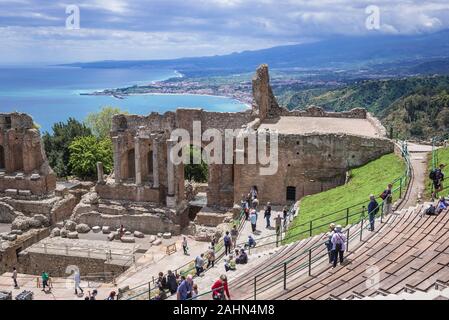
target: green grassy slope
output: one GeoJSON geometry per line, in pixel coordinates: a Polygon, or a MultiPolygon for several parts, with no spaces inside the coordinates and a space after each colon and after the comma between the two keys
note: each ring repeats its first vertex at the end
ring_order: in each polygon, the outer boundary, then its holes
{"type": "MultiPolygon", "coordinates": [[[[308,231],[310,227],[308,222],[313,219],[321,218],[313,223],[313,235],[327,231],[329,222],[346,225],[346,208],[364,202],[367,207],[370,193],[379,196],[388,184],[403,175],[405,168],[405,164],[401,158],[394,154],[388,154],[361,167],[352,170],[350,181],[345,185],[320,193],[304,197],[301,201],[300,208],[300,212],[292,223],[287,234],[287,242],[291,242],[309,236],[308,231]],[[338,212],[330,217],[323,217],[334,212],[338,212]],[[306,223],[305,226],[299,226],[306,223]]],[[[349,223],[358,221],[360,217],[361,207],[357,206],[350,210],[350,214],[349,223]]],[[[398,197],[398,192],[394,196],[395,201],[398,197]]],[[[400,184],[395,183],[394,188],[400,184]]]]}

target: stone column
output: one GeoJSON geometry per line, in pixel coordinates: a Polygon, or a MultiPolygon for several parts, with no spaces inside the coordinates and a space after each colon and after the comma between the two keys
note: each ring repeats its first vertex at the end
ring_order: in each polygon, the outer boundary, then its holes
{"type": "Polygon", "coordinates": [[[134,147],[135,153],[135,182],[137,185],[141,185],[142,183],[142,170],[141,151],[141,141],[139,137],[138,136],[134,138],[135,142],[135,149],[134,147]]]}
{"type": "Polygon", "coordinates": [[[152,145],[153,151],[152,155],[153,159],[152,160],[153,166],[152,171],[153,169],[153,188],[159,188],[159,177],[158,158],[158,139],[154,138],[152,140],[152,145]]]}
{"type": "Polygon", "coordinates": [[[173,147],[176,142],[176,140],[169,139],[168,141],[167,139],[167,185],[168,189],[166,203],[167,201],[167,206],[172,207],[174,207],[176,203],[175,198],[175,170],[174,165],[170,158],[170,154],[173,147]]]}
{"type": "Polygon", "coordinates": [[[120,143],[120,138],[117,136],[113,137],[112,136],[113,147],[113,151],[114,171],[115,183],[121,183],[121,162],[120,143]]]}
{"type": "Polygon", "coordinates": [[[101,162],[97,162],[97,181],[99,184],[103,184],[104,182],[104,172],[103,163],[101,162]]]}

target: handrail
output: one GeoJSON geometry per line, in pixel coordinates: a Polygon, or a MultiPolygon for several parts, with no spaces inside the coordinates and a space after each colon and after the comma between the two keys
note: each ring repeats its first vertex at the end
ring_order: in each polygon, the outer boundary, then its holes
{"type": "MultiPolygon", "coordinates": [[[[361,212],[357,211],[350,215],[349,210],[362,205],[366,204],[366,201],[359,203],[337,211],[321,216],[299,225],[281,231],[281,242],[304,233],[309,233],[309,236],[312,236],[312,231],[324,227],[330,223],[323,223],[317,226],[313,226],[314,221],[322,220],[333,215],[346,211],[347,215],[332,221],[333,222],[346,219],[345,227],[349,226],[349,218],[360,214],[360,218],[359,221],[351,225],[348,230],[360,223],[362,224],[361,229],[366,216],[365,207],[363,207],[361,212]],[[287,237],[282,237],[282,233],[306,226],[309,225],[309,229],[287,237]]],[[[402,198],[402,189],[404,185],[408,186],[409,180],[411,173],[411,166],[406,142],[402,142],[401,149],[401,153],[406,163],[406,168],[403,174],[391,182],[393,185],[399,181],[399,186],[393,188],[392,193],[393,194],[399,190],[399,198],[402,198]]],[[[280,235],[272,234],[272,235],[256,238],[256,246],[255,248],[258,248],[276,243],[276,246],[279,242],[278,237],[280,235]],[[265,243],[261,245],[257,245],[258,242],[262,239],[268,238],[276,235],[276,241],[265,243]]],[[[293,257],[291,257],[287,260],[270,267],[269,269],[255,276],[255,278],[272,270],[278,267],[288,263],[301,256],[312,251],[319,246],[323,246],[324,242],[322,242],[293,257]]],[[[181,273],[189,272],[194,269],[194,260],[193,260],[176,269],[175,268],[175,273],[189,265],[193,264],[193,267],[181,273]]],[[[240,232],[245,222],[243,218],[245,216],[243,210],[242,210],[239,217],[239,232],[240,232]]],[[[147,294],[158,288],[154,287],[146,291],[128,299],[128,301],[144,294],[147,294]]],[[[383,207],[380,214],[383,218],[383,209],[384,201],[383,199],[377,208],[383,207]]],[[[128,290],[132,290],[150,284],[147,282],[128,290]]],[[[220,239],[220,241],[217,245],[222,245],[218,250],[223,249],[223,239],[220,239]]],[[[215,261],[219,261],[224,255],[223,251],[215,261]]],[[[246,244],[246,241],[236,244],[240,246],[246,244]]],[[[381,196],[375,196],[376,200],[381,196]]]]}
{"type": "MultiPolygon", "coordinates": [[[[312,261],[312,254],[313,250],[320,246],[322,247],[325,243],[325,241],[317,243],[313,246],[306,249],[300,253],[286,260],[276,264],[263,272],[258,274],[254,278],[254,300],[257,296],[257,278],[261,276],[271,272],[276,269],[282,267],[284,271],[283,277],[284,281],[284,287],[286,290],[287,265],[294,260],[307,254],[309,255],[309,259],[308,263],[298,267],[292,271],[298,271],[304,268],[306,264],[309,268],[309,275],[311,275],[311,267],[314,261],[317,261],[326,255],[326,253],[312,261]]],[[[405,143],[403,141],[401,148],[401,153],[404,158],[406,162],[406,169],[403,175],[399,178],[401,182],[397,188],[392,190],[392,194],[399,190],[400,193],[402,193],[402,184],[403,180],[408,186],[409,181],[406,181],[410,178],[411,172],[411,165],[409,159],[409,155],[408,150],[405,143]]],[[[365,207],[363,207],[361,214],[360,220],[356,224],[352,224],[349,228],[344,231],[348,233],[346,250],[348,250],[348,245],[351,240],[349,236],[350,234],[349,230],[354,227],[358,227],[360,223],[360,240],[362,239],[363,231],[363,226],[366,216],[365,207]]],[[[383,216],[383,207],[385,200],[382,200],[380,205],[379,203],[377,207],[378,209],[382,205],[382,210],[380,210],[381,220],[383,216]]],[[[265,287],[274,285],[272,280],[269,284],[265,284],[265,287]]],[[[353,235],[352,240],[357,236],[358,235],[353,235]]]]}

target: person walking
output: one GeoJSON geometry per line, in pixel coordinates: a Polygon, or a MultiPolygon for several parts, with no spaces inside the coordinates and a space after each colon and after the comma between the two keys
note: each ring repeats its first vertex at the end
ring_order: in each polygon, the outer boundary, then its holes
{"type": "Polygon", "coordinates": [[[236,248],[237,243],[238,233],[237,226],[235,225],[233,225],[233,228],[231,230],[231,238],[233,246],[233,248],[236,248]]]}
{"type": "Polygon", "coordinates": [[[340,224],[335,227],[335,231],[333,235],[331,240],[333,247],[332,246],[333,256],[333,268],[337,267],[337,262],[339,258],[340,264],[342,264],[344,260],[344,255],[346,239],[345,235],[342,232],[342,228],[340,224]]]}
{"type": "Polygon", "coordinates": [[[252,230],[253,234],[256,230],[257,218],[257,214],[255,209],[253,209],[251,210],[250,219],[252,230]]]}
{"type": "Polygon", "coordinates": [[[226,231],[224,238],[225,254],[226,255],[227,255],[232,252],[231,251],[232,242],[231,238],[229,234],[229,231],[226,231]]]}
{"type": "Polygon", "coordinates": [[[204,255],[202,252],[200,255],[195,258],[195,261],[196,275],[199,277],[204,270],[203,265],[204,267],[204,258],[203,260],[204,255]]]}
{"type": "Polygon", "coordinates": [[[214,267],[215,257],[215,251],[213,247],[209,247],[209,249],[207,253],[207,257],[208,263],[206,268],[208,269],[210,266],[213,267],[214,267]]]}
{"type": "Polygon", "coordinates": [[[186,278],[186,279],[182,281],[177,290],[177,300],[186,300],[192,297],[192,293],[193,279],[192,275],[189,274],[186,278]]]}
{"type": "Polygon", "coordinates": [[[329,230],[330,230],[328,234],[328,238],[325,243],[325,244],[327,248],[329,260],[329,263],[333,263],[333,250],[332,237],[334,234],[335,224],[333,223],[332,222],[329,226],[329,230]]]}
{"type": "Polygon", "coordinates": [[[49,279],[49,277],[48,273],[44,271],[43,273],[42,271],[42,276],[41,274],[43,288],[42,291],[46,291],[45,289],[47,286],[49,290],[48,290],[50,293],[51,289],[48,283],[49,279]]]}
{"type": "Polygon", "coordinates": [[[270,227],[271,211],[271,206],[270,202],[268,202],[264,213],[264,217],[266,220],[266,228],[270,228],[271,226],[270,227]]]}
{"type": "Polygon", "coordinates": [[[192,289],[192,295],[191,299],[193,300],[197,300],[197,298],[199,294],[198,286],[195,282],[195,284],[193,284],[192,289]]]}
{"type": "Polygon", "coordinates": [[[288,210],[287,206],[284,206],[283,209],[283,228],[286,229],[288,220],[288,210]]]}
{"type": "Polygon", "coordinates": [[[14,285],[14,288],[17,289],[19,288],[17,281],[17,271],[16,267],[13,267],[12,277],[14,285]]]}
{"type": "Polygon", "coordinates": [[[168,289],[167,279],[164,276],[163,272],[159,272],[158,277],[157,284],[161,291],[162,290],[168,289]]]}
{"type": "Polygon", "coordinates": [[[368,205],[368,213],[370,225],[370,231],[374,231],[375,220],[376,216],[379,211],[379,206],[376,200],[375,199],[374,195],[371,194],[370,197],[370,201],[368,205]]]}
{"type": "Polygon", "coordinates": [[[188,246],[187,239],[185,236],[183,237],[182,246],[184,255],[188,255],[188,246]]]}
{"type": "Polygon", "coordinates": [[[430,179],[432,180],[434,191],[432,194],[432,201],[437,197],[437,193],[443,190],[443,185],[444,175],[443,170],[445,166],[444,164],[440,164],[439,167],[431,171],[429,175],[430,179]]]}
{"type": "Polygon", "coordinates": [[[211,288],[212,292],[212,298],[215,300],[226,300],[226,296],[228,300],[232,300],[229,292],[227,280],[227,276],[223,274],[220,277],[217,281],[215,281],[211,288]]]}
{"type": "Polygon", "coordinates": [[[392,184],[388,184],[387,189],[384,190],[380,196],[383,201],[383,214],[386,216],[391,213],[392,205],[392,184]]]}
{"type": "Polygon", "coordinates": [[[282,227],[282,220],[280,212],[275,219],[273,220],[275,220],[275,224],[276,234],[279,235],[280,235],[282,227]]]}
{"type": "Polygon", "coordinates": [[[75,295],[78,295],[78,288],[81,292],[82,295],[84,292],[80,285],[81,280],[80,277],[80,273],[78,270],[74,272],[75,291],[75,295]]]}

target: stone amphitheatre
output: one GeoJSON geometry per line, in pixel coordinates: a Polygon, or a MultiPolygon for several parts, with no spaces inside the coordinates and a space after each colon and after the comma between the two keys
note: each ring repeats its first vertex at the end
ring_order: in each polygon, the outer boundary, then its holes
{"type": "MultiPolygon", "coordinates": [[[[239,226],[241,243],[251,233],[249,223],[241,219],[241,199],[256,185],[261,206],[270,201],[276,213],[285,205],[292,205],[305,196],[325,191],[344,184],[349,170],[366,164],[386,154],[403,152],[398,144],[388,138],[382,124],[363,108],[342,112],[329,112],[317,107],[291,111],[279,106],[270,86],[267,65],[261,65],[253,78],[253,104],[248,110],[232,113],[210,112],[199,109],[180,109],[162,114],[152,113],[147,116],[121,114],[113,116],[112,133],[114,168],[112,175],[104,175],[102,163],[97,164],[98,178],[96,182],[58,181],[48,164],[39,133],[29,115],[16,113],[0,114],[0,275],[0,291],[12,291],[11,271],[15,266],[19,273],[18,279],[21,289],[34,291],[34,299],[81,299],[73,294],[72,272],[74,266],[80,270],[82,286],[98,289],[102,298],[115,289],[121,299],[148,299],[154,296],[155,279],[159,271],[173,270],[180,273],[188,272],[195,255],[206,251],[213,236],[219,238],[237,222],[239,226]],[[174,129],[183,129],[193,135],[195,121],[201,121],[201,134],[210,129],[217,129],[225,140],[225,129],[241,129],[242,133],[278,132],[277,174],[261,176],[260,169],[266,165],[259,163],[208,164],[208,183],[189,185],[184,176],[184,164],[173,164],[168,158],[177,141],[170,137],[174,129]],[[42,292],[36,285],[42,271],[47,271],[52,278],[53,288],[51,296],[42,292]],[[183,255],[180,244],[183,236],[188,236],[190,256],[183,255]],[[121,225],[125,233],[119,236],[121,225]]],[[[425,177],[412,166],[422,164],[421,158],[414,162],[412,156],[410,183],[401,190],[402,196],[395,204],[395,212],[379,219],[380,226],[376,232],[364,232],[363,221],[342,226],[349,237],[346,265],[333,270],[326,262],[325,234],[319,234],[288,244],[278,245],[275,231],[263,228],[263,219],[258,219],[262,232],[255,237],[259,244],[249,252],[249,262],[229,277],[231,293],[235,299],[353,299],[422,297],[430,299],[441,297],[449,281],[449,217],[447,212],[434,217],[422,215],[424,204],[416,205],[417,189],[425,177]],[[377,275],[379,280],[371,286],[366,280],[377,275]]],[[[202,292],[208,292],[212,284],[222,271],[222,263],[218,260],[215,266],[195,280],[202,292]]],[[[249,158],[246,145],[233,148],[233,154],[249,158]]],[[[409,152],[425,157],[428,149],[410,148],[409,152]]],[[[217,260],[223,259],[222,247],[217,246],[217,260]]],[[[210,293],[201,298],[210,299],[210,293]]]]}

